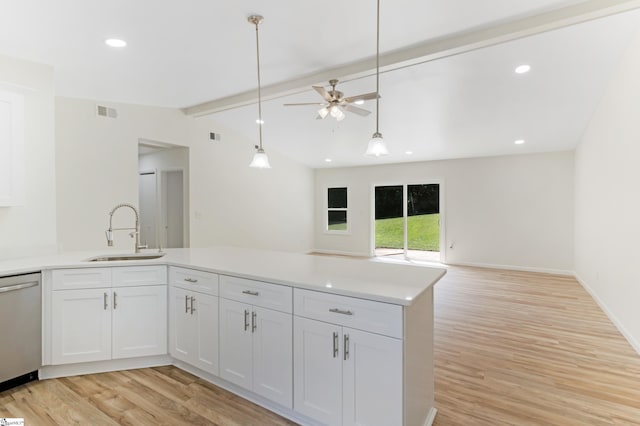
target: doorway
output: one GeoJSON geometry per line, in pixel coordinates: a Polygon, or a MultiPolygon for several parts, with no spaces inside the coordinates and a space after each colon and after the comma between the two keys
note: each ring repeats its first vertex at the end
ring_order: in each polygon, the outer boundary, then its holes
{"type": "Polygon", "coordinates": [[[373,222],[374,226],[373,235],[374,256],[395,259],[412,260],[438,262],[442,261],[441,250],[443,235],[442,229],[443,219],[441,209],[441,184],[436,182],[429,183],[373,186],[374,203],[373,222]]]}
{"type": "Polygon", "coordinates": [[[150,147],[148,140],[139,144],[139,199],[140,221],[140,240],[150,248],[180,248],[189,246],[188,199],[188,148],[161,144],[154,144],[150,147]]]}

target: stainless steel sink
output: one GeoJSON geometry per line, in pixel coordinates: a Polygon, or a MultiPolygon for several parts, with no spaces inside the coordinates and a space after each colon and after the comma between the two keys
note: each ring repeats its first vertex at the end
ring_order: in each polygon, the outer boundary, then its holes
{"type": "Polygon", "coordinates": [[[92,257],[84,261],[88,262],[109,261],[117,261],[140,260],[144,260],[157,259],[162,257],[167,253],[156,253],[154,254],[124,254],[104,255],[92,257]]]}

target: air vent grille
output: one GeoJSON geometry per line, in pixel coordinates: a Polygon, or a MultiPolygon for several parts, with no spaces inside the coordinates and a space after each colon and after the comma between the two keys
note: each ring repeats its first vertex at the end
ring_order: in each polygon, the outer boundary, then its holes
{"type": "Polygon", "coordinates": [[[97,115],[103,117],[112,118],[116,118],[117,116],[117,110],[114,108],[109,107],[101,105],[97,105],[96,108],[97,115]]]}

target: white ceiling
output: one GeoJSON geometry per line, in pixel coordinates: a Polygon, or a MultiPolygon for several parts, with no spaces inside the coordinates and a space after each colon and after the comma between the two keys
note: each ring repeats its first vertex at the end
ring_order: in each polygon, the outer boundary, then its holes
{"type": "MultiPolygon", "coordinates": [[[[99,3],[83,0],[0,0],[0,53],[55,66],[56,95],[181,108],[231,96],[256,89],[254,28],[245,21],[254,12],[266,16],[260,30],[263,85],[269,86],[325,70],[371,59],[375,52],[375,2],[371,0],[329,0],[319,3],[290,0],[255,1],[190,0],[183,2],[164,0],[115,0],[99,3]],[[120,50],[103,45],[104,38],[123,37],[130,45],[120,50]]],[[[375,126],[374,114],[364,118],[352,114],[339,123],[332,119],[315,120],[315,107],[282,107],[282,103],[318,101],[319,97],[310,89],[264,102],[264,142],[266,151],[277,150],[313,168],[574,149],[614,68],[640,23],[639,12],[628,12],[389,72],[381,76],[380,128],[393,154],[373,160],[362,155],[375,126]],[[514,75],[514,66],[528,62],[533,70],[527,75],[514,75]],[[514,146],[514,139],[527,139],[524,145],[514,146]]],[[[475,29],[497,25],[590,1],[534,0],[381,0],[381,50],[382,54],[475,29]]],[[[212,120],[257,141],[256,104],[215,113],[212,120]]],[[[342,83],[338,86],[347,95],[375,91],[375,79],[369,76],[342,83]]],[[[374,110],[375,101],[362,106],[374,110]]]]}

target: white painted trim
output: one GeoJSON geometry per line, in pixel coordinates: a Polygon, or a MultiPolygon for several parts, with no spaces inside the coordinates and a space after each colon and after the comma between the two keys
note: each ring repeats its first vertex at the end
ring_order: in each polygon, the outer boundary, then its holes
{"type": "Polygon", "coordinates": [[[561,275],[572,276],[576,275],[574,271],[562,270],[558,269],[546,268],[531,267],[516,265],[510,265],[492,264],[469,262],[450,262],[446,265],[457,266],[466,266],[483,268],[494,269],[512,270],[517,271],[532,272],[552,274],[561,275]]]}
{"type": "Polygon", "coordinates": [[[630,332],[625,328],[623,324],[606,304],[590,286],[575,272],[574,277],[591,296],[596,302],[609,319],[628,342],[635,351],[640,355],[640,344],[630,332]]]}
{"type": "Polygon", "coordinates": [[[325,186],[323,194],[324,201],[323,202],[323,233],[329,235],[339,235],[348,236],[352,234],[351,227],[351,209],[349,206],[351,202],[351,191],[350,186],[346,185],[332,185],[330,186],[325,186]],[[338,210],[343,210],[346,212],[347,228],[346,230],[329,230],[328,217],[329,208],[328,205],[328,190],[334,188],[346,188],[347,192],[347,207],[343,209],[335,209],[338,210]]]}
{"type": "Polygon", "coordinates": [[[350,252],[334,250],[317,249],[313,249],[310,251],[306,253],[309,254],[318,253],[320,254],[335,255],[355,257],[364,257],[368,258],[371,256],[367,253],[350,252]]]}
{"type": "Polygon", "coordinates": [[[172,358],[168,355],[155,356],[135,358],[119,359],[104,361],[59,365],[54,365],[44,366],[39,369],[39,375],[40,379],[46,379],[107,372],[172,365],[172,358]]]}
{"type": "Polygon", "coordinates": [[[434,407],[432,407],[424,423],[424,426],[432,426],[437,414],[437,409],[434,407]]]}

